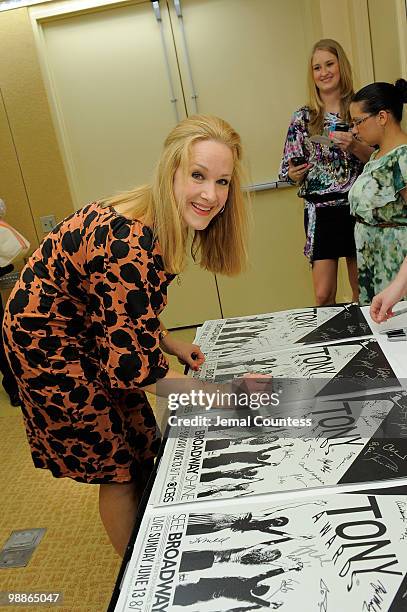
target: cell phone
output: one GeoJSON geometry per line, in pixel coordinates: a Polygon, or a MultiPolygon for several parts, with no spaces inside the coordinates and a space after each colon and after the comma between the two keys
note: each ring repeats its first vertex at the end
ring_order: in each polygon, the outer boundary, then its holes
{"type": "Polygon", "coordinates": [[[294,166],[297,166],[302,165],[306,163],[305,157],[303,156],[299,156],[291,158],[291,161],[294,166]]]}
{"type": "Polygon", "coordinates": [[[333,131],[335,131],[348,132],[349,130],[349,124],[348,124],[344,122],[339,122],[334,125],[333,131]]]}

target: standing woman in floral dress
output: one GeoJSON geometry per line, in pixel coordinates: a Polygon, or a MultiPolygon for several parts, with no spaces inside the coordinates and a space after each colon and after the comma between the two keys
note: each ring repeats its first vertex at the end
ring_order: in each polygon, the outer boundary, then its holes
{"type": "Polygon", "coordinates": [[[309,91],[309,103],[295,112],[289,125],[280,172],[280,179],[300,186],[298,196],[304,199],[304,222],[306,237],[304,252],[311,264],[315,296],[317,305],[334,304],[336,297],[338,261],[339,257],[346,257],[350,284],[354,300],[358,300],[358,287],[356,257],[354,238],[354,221],[349,213],[348,193],[371,153],[371,147],[355,139],[349,131],[335,131],[335,124],[349,122],[349,104],[354,93],[351,66],[340,43],[330,39],[324,39],[317,42],[312,49],[309,65],[308,85],[309,91]],[[329,136],[332,142],[331,146],[313,141],[311,137],[317,137],[322,135],[329,136]]]}
{"type": "Polygon", "coordinates": [[[407,80],[399,79],[395,84],[380,82],[373,83],[363,88],[354,95],[350,108],[352,119],[352,130],[362,141],[377,147],[351,191],[349,199],[352,212],[356,218],[355,234],[360,292],[360,303],[365,306],[372,301],[376,293],[383,291],[388,284],[394,280],[407,254],[407,134],[401,126],[404,105],[407,101],[407,80]]]}

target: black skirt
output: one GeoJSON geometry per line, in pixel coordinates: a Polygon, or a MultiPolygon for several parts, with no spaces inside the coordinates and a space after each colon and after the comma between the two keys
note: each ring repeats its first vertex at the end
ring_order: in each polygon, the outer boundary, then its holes
{"type": "MultiPolygon", "coordinates": [[[[310,261],[329,259],[337,259],[341,257],[356,257],[356,251],[354,235],[355,218],[350,215],[350,209],[349,205],[316,207],[316,221],[313,253],[310,261]]],[[[306,208],[304,211],[304,226],[305,232],[307,235],[308,221],[308,212],[306,208]]]]}

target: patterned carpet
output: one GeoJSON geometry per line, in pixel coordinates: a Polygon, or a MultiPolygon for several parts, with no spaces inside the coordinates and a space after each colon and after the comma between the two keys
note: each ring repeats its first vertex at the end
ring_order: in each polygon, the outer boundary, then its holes
{"type": "MultiPolygon", "coordinates": [[[[0,416],[0,427],[2,434],[2,443],[0,451],[0,479],[2,494],[0,521],[0,543],[5,542],[13,530],[37,527],[48,529],[26,568],[0,569],[0,591],[62,591],[64,599],[62,606],[52,606],[53,610],[60,612],[101,612],[107,608],[120,565],[120,560],[111,546],[100,521],[98,511],[98,487],[85,485],[66,479],[55,479],[46,471],[35,469],[32,464],[19,409],[13,408],[14,416],[0,416]]],[[[44,610],[46,606],[36,606],[18,607],[19,610],[44,610]]],[[[5,412],[4,405],[7,401],[3,393],[1,400],[1,415],[5,412]]]]}
{"type": "MultiPolygon", "coordinates": [[[[1,494],[0,517],[0,547],[4,544],[13,530],[32,528],[47,528],[46,533],[26,568],[0,569],[0,591],[62,591],[64,599],[61,606],[34,605],[8,609],[17,609],[22,612],[30,612],[51,609],[57,612],[104,612],[110,600],[120,565],[120,559],[111,547],[100,520],[98,510],[98,487],[81,484],[67,479],[54,479],[48,471],[35,469],[32,464],[20,410],[10,406],[6,395],[0,385],[0,428],[1,434],[0,457],[0,478],[1,494]]],[[[185,330],[178,335],[184,339],[193,339],[194,330],[185,330]]],[[[170,366],[181,369],[174,359],[170,366]]],[[[159,414],[158,419],[161,423],[163,416],[159,414]]]]}

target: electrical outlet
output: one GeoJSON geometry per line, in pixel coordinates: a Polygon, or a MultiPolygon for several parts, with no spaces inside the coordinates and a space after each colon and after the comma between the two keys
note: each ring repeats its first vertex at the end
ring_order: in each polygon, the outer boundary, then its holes
{"type": "Polygon", "coordinates": [[[46,234],[50,232],[57,224],[56,219],[54,215],[46,215],[48,216],[44,216],[40,217],[40,221],[43,233],[46,234]]]}

